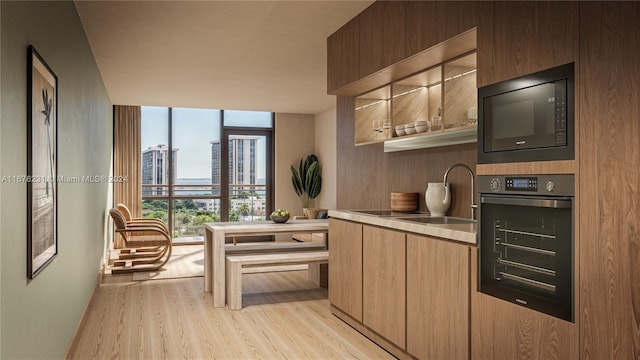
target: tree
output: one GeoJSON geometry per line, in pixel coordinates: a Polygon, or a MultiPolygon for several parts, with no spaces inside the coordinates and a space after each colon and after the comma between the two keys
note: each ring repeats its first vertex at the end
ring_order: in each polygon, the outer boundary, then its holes
{"type": "Polygon", "coordinates": [[[239,211],[242,216],[247,216],[250,214],[251,210],[251,209],[249,205],[250,204],[244,203],[239,207],[239,211]]]}
{"type": "Polygon", "coordinates": [[[184,209],[185,208],[190,210],[194,210],[197,209],[197,204],[191,199],[186,199],[188,200],[183,200],[184,209]]]}

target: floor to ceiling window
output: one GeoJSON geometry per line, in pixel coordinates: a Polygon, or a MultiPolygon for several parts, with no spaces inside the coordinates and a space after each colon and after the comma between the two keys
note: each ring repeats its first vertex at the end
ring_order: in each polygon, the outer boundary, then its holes
{"type": "Polygon", "coordinates": [[[191,243],[203,241],[203,224],[207,222],[228,221],[256,221],[265,220],[266,214],[272,210],[272,149],[273,113],[264,112],[154,107],[142,107],[142,216],[161,219],[170,227],[174,243],[191,243]]]}

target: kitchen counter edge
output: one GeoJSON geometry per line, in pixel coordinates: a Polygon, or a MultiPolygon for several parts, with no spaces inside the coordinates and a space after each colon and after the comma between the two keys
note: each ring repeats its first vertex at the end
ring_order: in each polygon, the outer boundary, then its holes
{"type": "Polygon", "coordinates": [[[348,210],[329,210],[327,215],[331,218],[346,220],[371,225],[417,234],[426,235],[454,241],[462,242],[466,244],[477,245],[477,223],[469,224],[424,224],[406,221],[392,217],[376,216],[368,215],[348,210]]]}

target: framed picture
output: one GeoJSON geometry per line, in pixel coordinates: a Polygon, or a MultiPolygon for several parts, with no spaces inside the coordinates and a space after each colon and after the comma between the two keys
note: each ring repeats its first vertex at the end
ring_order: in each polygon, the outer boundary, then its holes
{"type": "Polygon", "coordinates": [[[38,53],[33,46],[28,46],[27,87],[27,172],[25,181],[27,185],[27,209],[28,213],[27,230],[28,251],[27,272],[30,280],[40,273],[58,254],[57,228],[57,110],[58,106],[57,77],[38,53]]]}

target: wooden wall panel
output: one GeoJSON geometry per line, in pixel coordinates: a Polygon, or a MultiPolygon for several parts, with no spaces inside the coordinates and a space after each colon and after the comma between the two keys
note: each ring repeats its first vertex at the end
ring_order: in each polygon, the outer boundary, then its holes
{"type": "MultiPolygon", "coordinates": [[[[530,2],[526,1],[512,2],[496,1],[494,5],[493,24],[493,40],[490,46],[479,50],[482,56],[479,60],[479,72],[483,72],[479,82],[484,85],[524,75],[577,60],[578,54],[578,13],[579,7],[577,2],[530,2]],[[485,61],[487,54],[482,54],[480,51],[491,51],[491,61],[485,61]]],[[[481,32],[480,39],[484,38],[481,32]]]]}
{"type": "MultiPolygon", "coordinates": [[[[424,196],[428,182],[442,182],[445,170],[452,164],[461,162],[474,169],[477,161],[477,147],[475,143],[418,150],[384,153],[383,144],[377,144],[354,147],[354,98],[338,96],[337,101],[337,205],[338,209],[390,209],[390,192],[417,192],[421,194],[420,210],[427,211],[424,196]]],[[[461,217],[468,217],[470,213],[470,176],[461,169],[456,169],[451,172],[449,179],[453,195],[449,215],[461,217]]]]}
{"type": "Polygon", "coordinates": [[[640,97],[640,69],[638,65],[640,2],[585,2],[580,4],[580,69],[581,89],[579,94],[581,119],[580,143],[581,203],[579,212],[580,230],[580,291],[581,305],[579,314],[581,328],[580,359],[640,359],[640,97]]]}

